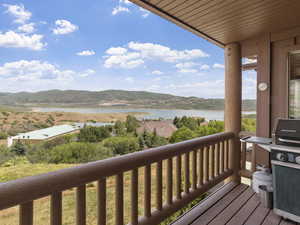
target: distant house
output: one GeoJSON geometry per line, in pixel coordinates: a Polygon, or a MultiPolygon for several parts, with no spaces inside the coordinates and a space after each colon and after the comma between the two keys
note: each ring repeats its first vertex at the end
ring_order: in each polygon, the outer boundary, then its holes
{"type": "Polygon", "coordinates": [[[137,133],[140,134],[141,134],[145,131],[150,132],[154,132],[155,129],[157,133],[157,135],[167,138],[171,137],[172,133],[177,130],[176,126],[173,124],[172,120],[165,120],[159,121],[152,120],[154,121],[143,121],[140,123],[140,127],[137,129],[137,133]]]}
{"type": "Polygon", "coordinates": [[[97,122],[93,123],[95,122],[86,122],[84,123],[74,123],[74,125],[80,128],[80,129],[85,127],[86,126],[98,127],[107,126],[112,126],[115,124],[113,123],[97,122]]]}
{"type": "Polygon", "coordinates": [[[21,133],[16,136],[10,137],[7,140],[7,146],[9,147],[15,143],[15,142],[19,141],[25,144],[31,144],[38,143],[42,141],[49,140],[59,136],[78,132],[80,128],[79,126],[75,125],[59,125],[55,126],[43,129],[33,131],[25,133],[21,133]]]}

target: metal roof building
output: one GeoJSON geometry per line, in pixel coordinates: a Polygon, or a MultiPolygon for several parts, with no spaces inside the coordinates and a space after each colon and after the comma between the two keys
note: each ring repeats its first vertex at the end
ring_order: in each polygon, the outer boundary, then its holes
{"type": "Polygon", "coordinates": [[[57,136],[73,132],[79,129],[79,127],[75,125],[59,125],[55,126],[43,129],[33,131],[25,133],[21,133],[18,135],[13,137],[13,139],[24,139],[39,140],[43,140],[51,138],[57,136]]]}

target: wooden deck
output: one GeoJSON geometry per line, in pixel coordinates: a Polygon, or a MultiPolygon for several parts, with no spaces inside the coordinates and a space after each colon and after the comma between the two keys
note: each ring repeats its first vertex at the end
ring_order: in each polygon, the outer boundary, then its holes
{"type": "Polygon", "coordinates": [[[273,211],[265,208],[261,205],[256,194],[252,190],[249,186],[242,184],[229,183],[217,191],[192,209],[177,220],[171,225],[188,225],[186,224],[195,225],[243,225],[296,225],[297,223],[285,220],[273,213],[273,211]]]}

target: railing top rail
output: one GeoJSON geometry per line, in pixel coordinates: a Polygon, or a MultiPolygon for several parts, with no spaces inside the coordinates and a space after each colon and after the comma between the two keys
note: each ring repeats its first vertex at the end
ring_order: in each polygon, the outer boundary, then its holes
{"type": "Polygon", "coordinates": [[[177,143],[159,147],[147,150],[116,157],[94,162],[88,163],[78,166],[44,174],[19,179],[0,184],[0,210],[50,195],[55,192],[59,192],[71,188],[84,184],[98,180],[100,178],[114,175],[153,163],[181,154],[224,140],[233,138],[235,133],[229,132],[224,132],[177,143]]]}

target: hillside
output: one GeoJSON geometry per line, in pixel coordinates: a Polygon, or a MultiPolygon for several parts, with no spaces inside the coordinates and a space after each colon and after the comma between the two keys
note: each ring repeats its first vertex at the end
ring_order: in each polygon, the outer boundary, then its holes
{"type": "MultiPolygon", "coordinates": [[[[178,109],[199,109],[222,110],[224,107],[224,99],[208,99],[193,97],[184,97],[167,94],[154,93],[150,92],[138,91],[108,90],[95,92],[91,91],[86,91],[68,90],[64,91],[60,90],[51,90],[47,91],[44,91],[32,93],[33,92],[5,93],[0,93],[0,105],[17,106],[45,106],[68,107],[121,107],[144,108],[155,108],[178,109]]],[[[244,100],[244,110],[255,110],[255,100],[244,100]]]]}

